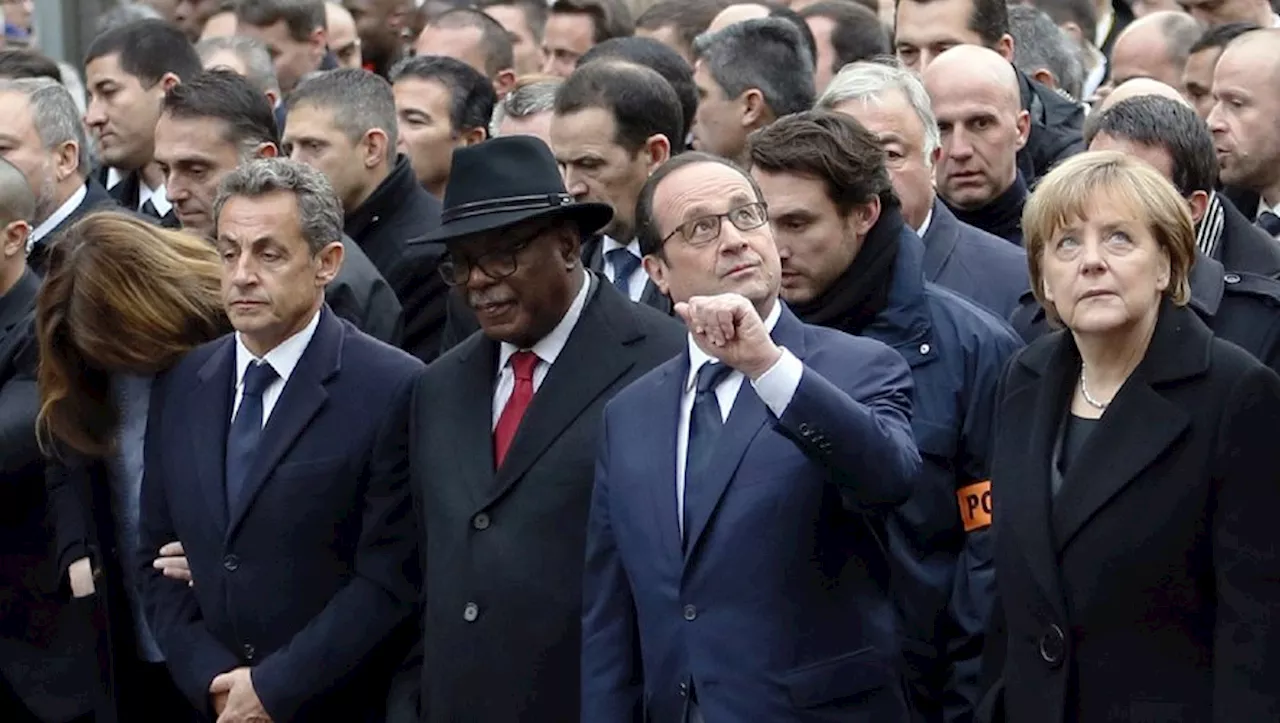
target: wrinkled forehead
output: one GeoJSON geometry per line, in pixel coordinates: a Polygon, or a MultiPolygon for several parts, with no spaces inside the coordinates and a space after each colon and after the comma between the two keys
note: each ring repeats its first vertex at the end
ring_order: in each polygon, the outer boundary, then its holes
{"type": "Polygon", "coordinates": [[[677,169],[661,181],[655,190],[653,201],[656,216],[662,228],[668,230],[681,223],[702,216],[723,213],[734,207],[762,200],[749,180],[744,174],[735,169],[723,164],[708,161],[693,164],[677,169]]]}

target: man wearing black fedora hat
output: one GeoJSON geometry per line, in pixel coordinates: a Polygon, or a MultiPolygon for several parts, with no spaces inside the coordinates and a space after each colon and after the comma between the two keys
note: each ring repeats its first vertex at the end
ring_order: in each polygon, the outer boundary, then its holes
{"type": "Polygon", "coordinates": [[[656,310],[633,303],[608,281],[585,269],[579,253],[582,239],[608,224],[612,212],[607,205],[576,202],[566,190],[549,147],[537,138],[514,136],[455,150],[440,229],[428,238],[448,247],[439,271],[476,316],[481,329],[433,363],[415,387],[409,436],[411,482],[422,531],[425,597],[420,712],[408,719],[436,722],[507,723],[578,720],[581,594],[587,513],[592,488],[597,434],[605,403],[629,383],[678,353],[684,342],[684,327],[656,310]]]}

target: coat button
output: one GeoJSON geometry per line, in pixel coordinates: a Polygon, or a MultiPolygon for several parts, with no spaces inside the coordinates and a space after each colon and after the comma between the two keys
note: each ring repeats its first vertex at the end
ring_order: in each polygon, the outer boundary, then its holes
{"type": "Polygon", "coordinates": [[[237,556],[233,554],[228,554],[223,559],[223,568],[229,572],[233,572],[237,570],[240,562],[237,556]]]}
{"type": "Polygon", "coordinates": [[[490,517],[484,513],[477,513],[473,519],[473,527],[477,530],[484,530],[488,529],[491,523],[490,517]]]}
{"type": "Polygon", "coordinates": [[[1052,667],[1057,668],[1064,661],[1066,645],[1065,636],[1061,628],[1056,624],[1051,624],[1049,628],[1041,637],[1039,643],[1039,652],[1043,660],[1052,667]]]}
{"type": "Polygon", "coordinates": [[[1225,283],[1230,284],[1236,284],[1241,282],[1241,278],[1238,274],[1234,273],[1227,273],[1224,277],[1225,283]]]}
{"type": "Polygon", "coordinates": [[[249,644],[242,645],[243,658],[244,657],[246,661],[253,661],[256,655],[256,651],[253,645],[249,644]]]}
{"type": "Polygon", "coordinates": [[[686,621],[692,621],[696,619],[698,613],[696,607],[690,604],[683,607],[683,616],[686,621]]]}
{"type": "Polygon", "coordinates": [[[689,685],[687,681],[685,681],[680,683],[678,687],[680,697],[687,697],[689,690],[689,685]]]}
{"type": "Polygon", "coordinates": [[[929,354],[931,350],[931,346],[927,343],[922,343],[919,348],[919,353],[923,355],[929,354]]]}
{"type": "Polygon", "coordinates": [[[478,618],[479,612],[478,605],[473,602],[470,602],[465,605],[463,616],[464,620],[468,622],[473,622],[478,618]]]}
{"type": "Polygon", "coordinates": [[[812,430],[811,426],[807,423],[801,423],[798,428],[800,433],[804,436],[808,437],[811,434],[812,430]]]}

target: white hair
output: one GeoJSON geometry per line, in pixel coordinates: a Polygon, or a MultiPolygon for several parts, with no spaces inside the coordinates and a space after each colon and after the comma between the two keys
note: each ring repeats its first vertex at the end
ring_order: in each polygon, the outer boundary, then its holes
{"type": "Polygon", "coordinates": [[[846,65],[832,80],[815,104],[815,108],[829,110],[849,101],[878,104],[885,93],[896,91],[902,93],[918,117],[924,129],[924,139],[922,151],[927,165],[932,165],[934,153],[941,145],[940,133],[927,91],[919,78],[895,59],[886,57],[867,61],[859,61],[846,65]]]}

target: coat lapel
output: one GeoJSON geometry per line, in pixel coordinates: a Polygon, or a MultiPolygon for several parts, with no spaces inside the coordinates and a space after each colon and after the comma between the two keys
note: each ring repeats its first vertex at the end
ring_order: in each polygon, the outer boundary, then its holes
{"type": "MultiPolygon", "coordinates": [[[[452,463],[457,469],[456,479],[461,480],[473,507],[479,508],[482,500],[494,486],[495,477],[492,434],[493,424],[492,405],[499,354],[499,344],[481,334],[474,334],[464,345],[456,360],[459,365],[455,379],[447,398],[423,401],[433,409],[446,411],[456,422],[450,425],[451,437],[446,449],[462,452],[454,455],[452,463]]],[[[427,470],[426,478],[453,479],[454,475],[442,477],[427,470]]]]}
{"type": "Polygon", "coordinates": [[[521,422],[506,458],[497,472],[496,484],[484,498],[482,507],[487,507],[504,494],[578,418],[587,407],[604,393],[634,365],[634,360],[625,353],[624,347],[644,334],[633,321],[629,301],[609,285],[592,280],[595,287],[558,358],[549,371],[521,422]]]}
{"type": "Polygon", "coordinates": [[[637,419],[642,421],[625,433],[635,440],[626,442],[638,449],[651,450],[651,459],[656,465],[647,486],[651,495],[659,544],[667,561],[677,569],[682,566],[681,539],[675,481],[677,472],[677,439],[683,386],[689,367],[688,351],[663,365],[661,377],[657,383],[660,392],[646,399],[648,406],[637,419]]]}
{"type": "Polygon", "coordinates": [[[924,251],[921,264],[924,277],[931,281],[936,280],[938,276],[957,246],[959,231],[958,221],[940,200],[935,200],[929,225],[923,237],[924,251]]]}
{"type": "Polygon", "coordinates": [[[225,466],[226,443],[231,421],[231,408],[235,384],[235,337],[228,335],[197,373],[198,384],[190,393],[187,402],[190,409],[203,411],[197,418],[204,422],[189,425],[186,431],[190,444],[191,466],[197,478],[208,509],[212,512],[220,529],[227,530],[228,512],[226,501],[225,466]]]}
{"type": "Polygon", "coordinates": [[[259,492],[282,459],[294,445],[315,416],[324,406],[329,396],[324,385],[340,371],[344,328],[325,306],[314,335],[286,384],[263,429],[261,440],[242,493],[231,511],[227,535],[228,539],[233,535],[259,492]]]}

